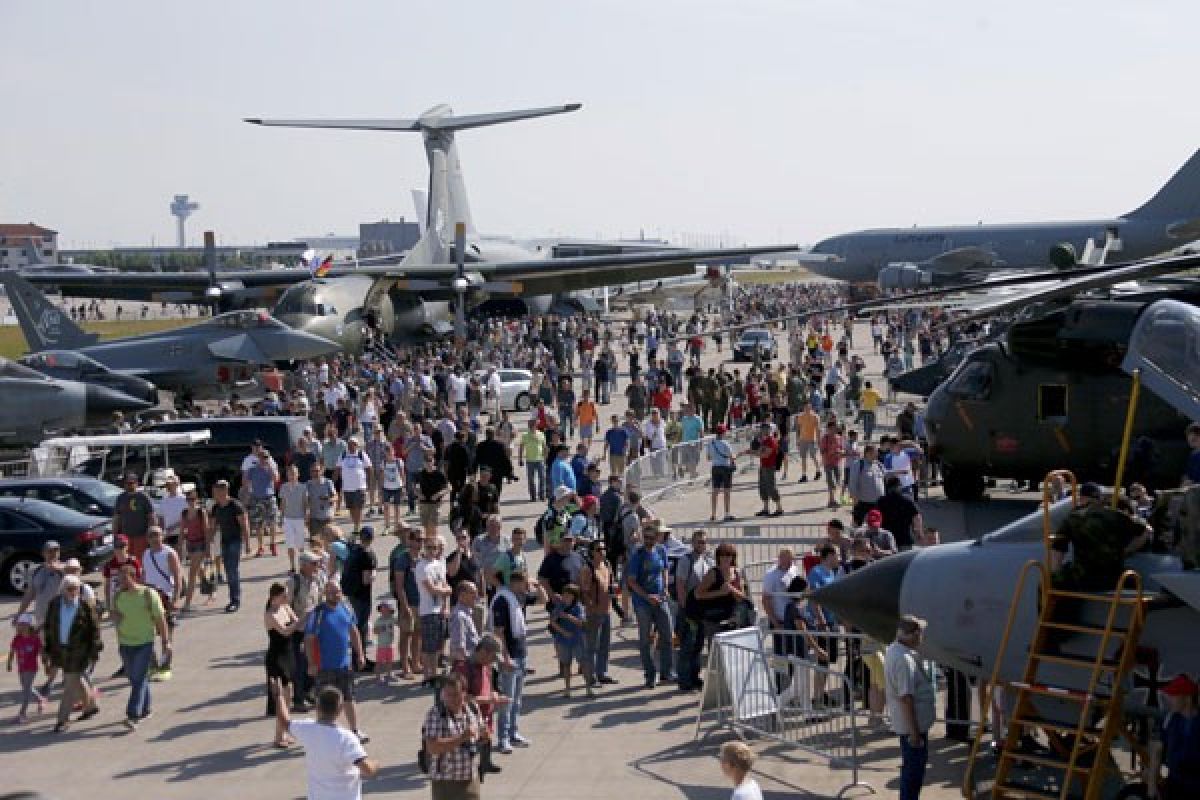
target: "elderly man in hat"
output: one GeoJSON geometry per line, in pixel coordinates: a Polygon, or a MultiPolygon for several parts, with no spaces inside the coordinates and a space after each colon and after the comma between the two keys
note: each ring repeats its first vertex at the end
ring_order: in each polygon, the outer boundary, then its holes
{"type": "Polygon", "coordinates": [[[936,697],[934,680],[918,651],[926,624],[924,620],[911,615],[904,615],[899,620],[895,641],[887,647],[885,655],[885,694],[893,731],[900,739],[901,765],[899,796],[901,800],[915,800],[919,797],[928,760],[928,732],[934,721],[936,697]]]}
{"type": "Polygon", "coordinates": [[[507,705],[510,699],[497,691],[492,682],[493,671],[501,651],[501,643],[492,633],[484,633],[474,645],[469,658],[455,662],[453,672],[460,674],[465,679],[467,699],[475,705],[482,720],[484,729],[480,738],[480,771],[484,773],[502,771],[491,760],[491,737],[494,733],[493,717],[498,706],[507,705]]]}
{"type": "Polygon", "coordinates": [[[674,683],[672,643],[672,625],[668,600],[668,561],[666,549],[661,542],[671,530],[660,521],[653,521],[643,525],[641,546],[636,548],[629,557],[625,571],[627,588],[631,594],[639,632],[639,648],[646,688],[653,688],[659,675],[663,684],[674,683]],[[655,664],[651,651],[651,637],[657,632],[658,665],[655,664]]]}
{"type": "Polygon", "coordinates": [[[83,703],[83,712],[79,720],[87,720],[99,713],[95,700],[95,691],[91,684],[87,673],[98,658],[103,646],[100,636],[100,624],[94,605],[83,599],[83,585],[78,576],[69,574],[62,579],[61,594],[50,602],[45,618],[44,635],[46,664],[62,669],[64,674],[64,686],[54,730],[57,734],[66,731],[69,724],[69,716],[75,702],[83,703]]]}
{"type": "MultiPolygon", "coordinates": [[[[298,571],[289,577],[289,601],[298,619],[305,621],[315,608],[322,602],[327,578],[325,570],[321,568],[323,558],[310,550],[303,550],[298,557],[298,571]]],[[[308,661],[305,640],[304,624],[292,634],[292,653],[295,664],[293,683],[293,709],[299,712],[307,711],[306,700],[312,691],[313,681],[308,672],[308,661]]]]}

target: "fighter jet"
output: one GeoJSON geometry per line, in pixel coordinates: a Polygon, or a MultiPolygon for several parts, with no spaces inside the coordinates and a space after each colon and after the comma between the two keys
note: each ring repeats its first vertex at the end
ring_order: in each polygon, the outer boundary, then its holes
{"type": "Polygon", "coordinates": [[[136,375],[115,371],[79,352],[67,350],[48,350],[27,355],[19,359],[19,363],[51,377],[107,387],[136,398],[145,400],[153,404],[158,403],[158,389],[152,382],[136,375]]]}
{"type": "Polygon", "coordinates": [[[154,404],[107,387],[70,380],[55,379],[9,360],[0,358],[0,438],[0,443],[6,446],[36,444],[52,431],[74,430],[110,422],[114,411],[133,413],[151,408],[154,404]]]}
{"type": "Polygon", "coordinates": [[[86,333],[23,278],[10,271],[0,273],[0,285],[4,285],[31,352],[73,350],[115,371],[141,377],[162,388],[193,398],[203,397],[211,390],[224,390],[251,381],[256,367],[305,360],[337,352],[340,346],[326,339],[291,329],[262,310],[230,312],[178,329],[100,342],[97,335],[86,333]]]}
{"type": "Polygon", "coordinates": [[[1065,269],[1080,265],[1103,263],[1112,254],[1125,261],[1147,258],[1171,250],[1200,237],[1200,153],[1199,149],[1151,199],[1132,211],[1112,218],[1080,221],[872,229],[837,235],[812,246],[811,254],[834,258],[827,260],[805,260],[806,267],[821,275],[853,282],[879,282],[882,289],[913,289],[949,280],[960,283],[965,276],[986,274],[997,270],[1038,269],[1050,266],[1065,269]]]}

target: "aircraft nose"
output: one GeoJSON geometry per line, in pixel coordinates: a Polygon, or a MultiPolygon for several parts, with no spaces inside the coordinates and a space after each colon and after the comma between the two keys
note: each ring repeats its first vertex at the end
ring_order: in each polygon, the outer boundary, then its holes
{"type": "Polygon", "coordinates": [[[900,614],[899,605],[902,587],[909,567],[919,551],[911,550],[881,559],[864,568],[840,577],[832,583],[813,592],[811,596],[812,602],[832,611],[879,641],[888,642],[894,638],[900,614]]]}
{"type": "Polygon", "coordinates": [[[131,375],[126,375],[116,389],[134,398],[145,400],[153,405],[157,405],[159,399],[157,387],[146,379],[131,375]]]}
{"type": "Polygon", "coordinates": [[[116,411],[131,413],[138,412],[152,408],[155,404],[111,388],[89,383],[86,387],[86,409],[88,417],[107,417],[116,411]]]}

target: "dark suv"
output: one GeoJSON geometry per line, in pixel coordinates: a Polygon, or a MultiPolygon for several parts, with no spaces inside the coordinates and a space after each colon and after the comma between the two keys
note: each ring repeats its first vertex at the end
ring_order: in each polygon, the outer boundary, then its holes
{"type": "MultiPolygon", "coordinates": [[[[211,431],[211,440],[202,444],[170,448],[169,463],[183,482],[195,482],[204,496],[211,496],[211,486],[219,479],[228,480],[235,495],[241,480],[241,464],[255,440],[261,440],[282,469],[289,463],[296,445],[310,421],[305,417],[282,417],[276,416],[197,418],[169,420],[149,425],[144,432],[181,432],[207,430],[211,431]]],[[[142,475],[145,471],[142,454],[131,452],[125,467],[142,475]]],[[[109,463],[104,479],[119,481],[120,464],[109,463]]],[[[99,461],[94,459],[83,466],[86,473],[95,475],[99,470],[99,461]]],[[[153,466],[161,466],[161,460],[155,459],[153,466]]]]}

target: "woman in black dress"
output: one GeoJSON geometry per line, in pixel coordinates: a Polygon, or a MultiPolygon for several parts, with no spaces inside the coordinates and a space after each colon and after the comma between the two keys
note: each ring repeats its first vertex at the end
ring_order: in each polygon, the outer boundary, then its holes
{"type": "MultiPolygon", "coordinates": [[[[271,689],[276,679],[283,684],[283,691],[279,696],[285,698],[289,696],[293,670],[293,661],[291,651],[291,636],[300,626],[301,622],[289,603],[289,592],[284,584],[276,582],[271,585],[264,615],[264,625],[268,634],[268,646],[264,661],[267,682],[267,716],[275,717],[276,693],[271,689]]],[[[277,727],[274,745],[283,748],[295,743],[285,730],[281,730],[277,727]]]]}

